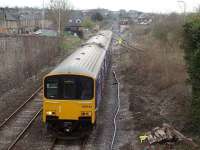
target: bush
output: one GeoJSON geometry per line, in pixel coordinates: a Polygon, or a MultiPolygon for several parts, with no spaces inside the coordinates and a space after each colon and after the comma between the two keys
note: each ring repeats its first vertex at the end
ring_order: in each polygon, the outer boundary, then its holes
{"type": "Polygon", "coordinates": [[[200,119],[200,13],[196,14],[194,14],[190,16],[184,26],[184,42],[183,46],[185,51],[185,58],[187,65],[189,76],[192,87],[192,102],[191,106],[192,112],[192,120],[193,130],[198,132],[199,134],[200,132],[200,127],[199,129],[200,119]]]}
{"type": "Polygon", "coordinates": [[[90,18],[86,18],[82,23],[81,25],[86,28],[91,29],[95,26],[95,24],[90,18]]]}
{"type": "Polygon", "coordinates": [[[67,33],[65,33],[65,35],[60,45],[60,48],[65,50],[69,52],[70,54],[70,50],[71,50],[81,43],[81,39],[80,38],[67,33]]]}
{"type": "Polygon", "coordinates": [[[159,18],[156,19],[158,20],[153,26],[153,31],[152,33],[154,38],[155,38],[163,42],[164,43],[171,45],[175,44],[173,43],[177,44],[181,38],[180,38],[182,35],[182,29],[183,21],[183,17],[177,14],[173,13],[172,14],[165,16],[166,15],[158,16],[159,18]]]}

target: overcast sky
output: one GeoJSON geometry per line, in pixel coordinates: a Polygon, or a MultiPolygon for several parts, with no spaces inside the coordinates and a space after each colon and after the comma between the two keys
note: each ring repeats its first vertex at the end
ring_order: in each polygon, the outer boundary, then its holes
{"type": "MultiPolygon", "coordinates": [[[[84,9],[101,8],[105,8],[113,10],[117,10],[121,9],[132,10],[130,9],[137,10],[147,12],[160,12],[164,13],[175,12],[179,12],[183,11],[183,3],[178,3],[177,0],[69,0],[74,8],[79,9],[84,9]]],[[[21,7],[25,6],[34,7],[42,7],[42,0],[0,0],[0,7],[8,6],[13,7],[17,6],[21,7]]],[[[186,10],[188,11],[192,11],[200,5],[200,0],[184,0],[186,4],[186,10]]],[[[48,0],[44,0],[46,5],[50,1],[48,0]]]]}

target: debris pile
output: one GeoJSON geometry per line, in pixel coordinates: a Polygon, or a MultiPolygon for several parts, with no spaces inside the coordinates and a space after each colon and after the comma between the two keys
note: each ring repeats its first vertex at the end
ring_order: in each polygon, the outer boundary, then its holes
{"type": "Polygon", "coordinates": [[[147,140],[149,144],[172,144],[180,141],[190,145],[194,147],[198,147],[198,145],[194,143],[192,139],[190,138],[185,137],[184,135],[168,124],[164,123],[162,127],[157,127],[152,130],[152,131],[147,132],[144,136],[140,136],[141,143],[142,142],[146,140],[147,140]]]}

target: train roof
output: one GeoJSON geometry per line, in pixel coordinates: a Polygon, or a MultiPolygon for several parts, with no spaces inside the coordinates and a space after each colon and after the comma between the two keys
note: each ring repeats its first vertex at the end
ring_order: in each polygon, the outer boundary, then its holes
{"type": "Polygon", "coordinates": [[[85,45],[90,44],[96,44],[98,45],[106,50],[108,49],[110,42],[111,41],[112,31],[108,30],[105,30],[98,32],[96,36],[94,36],[88,40],[85,44],[85,45]]]}
{"type": "Polygon", "coordinates": [[[46,76],[48,76],[60,74],[67,74],[84,75],[89,76],[95,79],[97,76],[100,69],[102,63],[104,59],[105,54],[105,50],[98,46],[99,45],[95,45],[91,44],[93,45],[87,45],[83,46],[67,58],[51,72],[46,76]]]}

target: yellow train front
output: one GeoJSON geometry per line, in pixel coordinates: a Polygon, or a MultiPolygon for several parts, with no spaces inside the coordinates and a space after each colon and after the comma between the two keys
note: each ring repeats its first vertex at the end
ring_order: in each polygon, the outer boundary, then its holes
{"type": "Polygon", "coordinates": [[[92,38],[70,56],[66,59],[57,67],[54,70],[44,77],[43,84],[44,89],[43,116],[43,121],[46,125],[47,129],[58,132],[67,133],[71,133],[74,131],[91,129],[95,125],[96,121],[96,114],[98,110],[100,102],[102,98],[102,91],[106,74],[107,74],[110,62],[110,46],[112,35],[112,31],[105,31],[92,38]]]}

